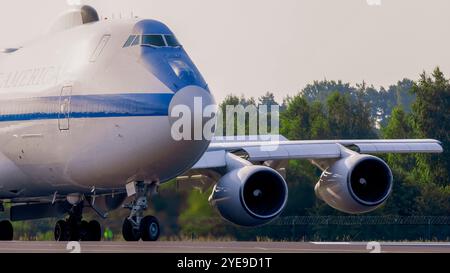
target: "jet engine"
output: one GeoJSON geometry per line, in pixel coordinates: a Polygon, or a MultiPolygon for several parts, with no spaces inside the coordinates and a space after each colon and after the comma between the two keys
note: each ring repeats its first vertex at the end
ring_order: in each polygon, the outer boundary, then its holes
{"type": "Polygon", "coordinates": [[[373,156],[354,153],[349,156],[341,159],[333,163],[327,168],[324,171],[315,187],[316,195],[332,207],[343,212],[353,214],[365,213],[374,210],[383,204],[387,199],[392,191],[393,181],[392,172],[386,163],[382,160],[373,156]]]}
{"type": "Polygon", "coordinates": [[[216,206],[223,218],[235,224],[243,226],[256,226],[265,224],[276,218],[283,210],[287,202],[288,194],[288,189],[287,184],[282,176],[277,172],[269,167],[250,165],[235,169],[229,172],[222,177],[214,188],[209,201],[216,206]]]}

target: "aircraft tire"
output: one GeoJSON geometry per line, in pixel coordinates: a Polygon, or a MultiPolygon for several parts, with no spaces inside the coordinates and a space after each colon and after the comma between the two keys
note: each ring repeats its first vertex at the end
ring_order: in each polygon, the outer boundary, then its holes
{"type": "Polygon", "coordinates": [[[131,242],[135,241],[139,241],[141,235],[139,231],[133,228],[133,224],[131,222],[128,218],[126,218],[123,223],[122,230],[122,234],[125,241],[129,241],[131,242]]]}
{"type": "Polygon", "coordinates": [[[152,216],[146,216],[141,220],[140,229],[141,236],[143,241],[157,241],[160,235],[160,228],[159,223],[156,217],[152,216]]]}
{"type": "Polygon", "coordinates": [[[0,241],[12,241],[13,239],[13,227],[10,221],[4,220],[5,221],[0,221],[0,241]]]}
{"type": "Polygon", "coordinates": [[[101,241],[102,235],[102,231],[101,226],[99,222],[95,220],[93,220],[88,223],[88,240],[91,241],[101,241]]]}
{"type": "Polygon", "coordinates": [[[54,232],[55,240],[58,241],[68,241],[70,237],[69,227],[66,221],[64,220],[60,220],[56,223],[54,232]]]}

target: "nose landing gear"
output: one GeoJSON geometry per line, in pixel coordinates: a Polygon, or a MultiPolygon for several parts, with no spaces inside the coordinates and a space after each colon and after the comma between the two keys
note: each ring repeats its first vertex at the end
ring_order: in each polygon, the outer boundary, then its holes
{"type": "Polygon", "coordinates": [[[148,208],[147,196],[149,192],[153,192],[156,188],[156,184],[147,185],[143,181],[134,183],[135,196],[135,200],[129,204],[124,205],[124,208],[130,209],[130,216],[124,220],[123,224],[122,229],[123,238],[127,241],[139,241],[140,238],[144,241],[157,241],[160,235],[160,228],[159,223],[156,217],[152,216],[143,216],[144,211],[148,208]]]}

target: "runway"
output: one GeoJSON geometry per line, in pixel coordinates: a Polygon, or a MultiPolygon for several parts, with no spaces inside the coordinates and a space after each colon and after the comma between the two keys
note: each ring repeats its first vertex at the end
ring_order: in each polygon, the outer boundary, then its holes
{"type": "Polygon", "coordinates": [[[77,244],[60,242],[32,242],[15,241],[11,242],[0,242],[0,253],[70,253],[74,248],[82,253],[368,253],[374,251],[384,253],[450,253],[450,243],[380,243],[379,248],[376,243],[368,245],[366,242],[350,243],[299,242],[190,242],[192,241],[180,242],[81,242],[78,249],[77,244]]]}

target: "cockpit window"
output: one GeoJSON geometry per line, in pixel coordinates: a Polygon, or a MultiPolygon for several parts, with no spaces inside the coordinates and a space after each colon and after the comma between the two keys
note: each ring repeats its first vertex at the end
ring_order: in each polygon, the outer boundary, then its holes
{"type": "Polygon", "coordinates": [[[174,35],[164,35],[165,39],[167,43],[167,46],[172,47],[177,47],[181,46],[180,44],[174,35]]]}
{"type": "Polygon", "coordinates": [[[167,46],[166,45],[162,35],[143,35],[142,44],[143,45],[147,45],[161,47],[167,46]]]}
{"type": "Polygon", "coordinates": [[[162,47],[181,47],[181,45],[178,41],[174,35],[166,35],[152,34],[148,34],[146,35],[142,35],[142,39],[140,35],[130,35],[123,47],[127,47],[139,45],[147,46],[162,47]]]}
{"type": "Polygon", "coordinates": [[[131,35],[126,42],[123,47],[129,47],[135,39],[136,37],[136,35],[131,35]]]}
{"type": "Polygon", "coordinates": [[[132,46],[139,45],[140,44],[140,40],[141,36],[139,35],[137,35],[135,39],[131,45],[132,46]]]}

